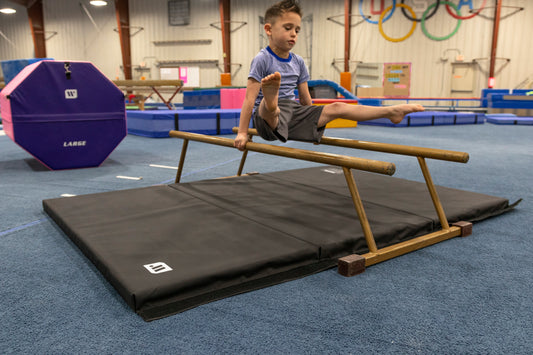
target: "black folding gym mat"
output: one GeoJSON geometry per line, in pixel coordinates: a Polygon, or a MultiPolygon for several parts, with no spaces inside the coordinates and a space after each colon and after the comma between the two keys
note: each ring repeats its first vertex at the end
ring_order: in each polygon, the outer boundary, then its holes
{"type": "MultiPolygon", "coordinates": [[[[362,230],[341,169],[325,166],[233,178],[211,180],[44,200],[44,209],[69,237],[97,267],[133,310],[146,320],[152,320],[180,312],[211,301],[304,276],[336,266],[339,257],[367,251],[362,230]]],[[[377,245],[381,247],[438,230],[439,222],[425,184],[358,171],[354,173],[377,245]]],[[[438,186],[439,195],[450,223],[461,220],[476,221],[507,211],[510,207],[507,199],[438,186]]]]}

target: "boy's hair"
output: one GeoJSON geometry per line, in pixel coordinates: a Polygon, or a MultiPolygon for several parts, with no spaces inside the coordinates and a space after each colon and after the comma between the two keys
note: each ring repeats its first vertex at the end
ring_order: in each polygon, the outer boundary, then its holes
{"type": "Polygon", "coordinates": [[[298,3],[298,1],[294,0],[284,0],[275,4],[268,8],[265,14],[265,18],[264,19],[265,23],[274,23],[276,19],[286,13],[291,12],[295,13],[302,17],[302,11],[298,3]]]}

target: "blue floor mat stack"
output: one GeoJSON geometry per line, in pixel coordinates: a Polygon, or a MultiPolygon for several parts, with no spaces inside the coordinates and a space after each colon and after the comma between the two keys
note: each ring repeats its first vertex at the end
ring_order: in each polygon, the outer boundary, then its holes
{"type": "Polygon", "coordinates": [[[426,111],[422,112],[417,112],[406,115],[400,124],[394,124],[388,119],[384,118],[368,121],[359,122],[359,124],[368,125],[398,127],[425,126],[470,124],[483,124],[485,121],[485,116],[483,113],[469,112],[455,112],[433,111],[426,111]]]}
{"type": "Polygon", "coordinates": [[[533,125],[533,117],[521,117],[514,114],[508,114],[502,113],[504,114],[487,114],[486,117],[487,122],[494,124],[505,125],[533,125]]]}

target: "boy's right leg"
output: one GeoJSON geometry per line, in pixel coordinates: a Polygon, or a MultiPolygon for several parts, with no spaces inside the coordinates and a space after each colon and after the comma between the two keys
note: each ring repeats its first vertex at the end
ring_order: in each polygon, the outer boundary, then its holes
{"type": "Polygon", "coordinates": [[[281,76],[279,72],[276,73],[269,75],[262,79],[261,84],[262,91],[264,96],[259,106],[258,111],[259,116],[265,120],[270,127],[274,130],[278,127],[279,117],[280,110],[278,106],[278,96],[281,80],[281,76]]]}
{"type": "Polygon", "coordinates": [[[365,121],[380,118],[387,118],[395,124],[400,123],[404,117],[406,115],[410,113],[424,111],[423,106],[416,104],[404,104],[380,107],[376,106],[352,105],[341,102],[337,102],[325,106],[319,119],[318,127],[322,127],[336,118],[342,118],[355,121],[365,121]]]}

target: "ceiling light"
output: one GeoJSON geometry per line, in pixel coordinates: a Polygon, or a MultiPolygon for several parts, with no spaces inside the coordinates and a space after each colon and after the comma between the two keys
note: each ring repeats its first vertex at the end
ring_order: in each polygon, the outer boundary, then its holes
{"type": "Polygon", "coordinates": [[[107,5],[107,1],[101,0],[91,0],[90,3],[91,5],[96,6],[105,6],[107,5]]]}
{"type": "Polygon", "coordinates": [[[8,14],[12,14],[16,13],[16,10],[12,8],[2,8],[1,10],[0,8],[0,13],[8,14]]]}

